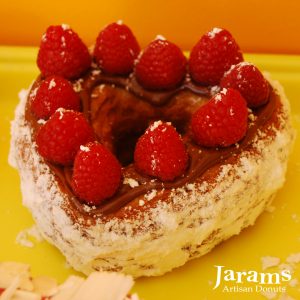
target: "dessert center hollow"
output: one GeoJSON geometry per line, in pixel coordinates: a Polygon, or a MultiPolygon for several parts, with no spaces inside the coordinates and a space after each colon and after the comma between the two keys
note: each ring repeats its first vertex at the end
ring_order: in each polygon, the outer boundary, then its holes
{"type": "Polygon", "coordinates": [[[133,158],[135,146],[138,139],[145,131],[151,122],[160,120],[172,123],[180,134],[185,135],[189,133],[189,124],[192,113],[202,104],[208,99],[200,97],[188,91],[181,91],[176,95],[172,97],[171,101],[161,106],[155,106],[141,98],[125,90],[125,89],[102,84],[102,85],[95,87],[91,95],[90,107],[91,115],[91,123],[99,140],[116,155],[122,165],[126,166],[133,162],[133,158]]]}

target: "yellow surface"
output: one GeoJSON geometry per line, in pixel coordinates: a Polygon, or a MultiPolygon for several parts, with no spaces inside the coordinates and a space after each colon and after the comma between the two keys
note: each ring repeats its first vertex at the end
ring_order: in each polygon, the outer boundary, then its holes
{"type": "Polygon", "coordinates": [[[195,0],[153,0],[149,1],[133,0],[111,0],[107,1],[91,0],[87,1],[59,0],[44,1],[36,0],[16,1],[0,1],[0,45],[38,45],[41,35],[50,24],[57,24],[66,23],[71,25],[88,44],[93,44],[99,31],[104,25],[117,20],[122,19],[131,27],[140,42],[144,46],[158,34],[162,34],[179,45],[184,49],[190,50],[202,34],[211,28],[216,26],[228,28],[234,35],[245,53],[246,52],[287,53],[300,54],[299,32],[300,28],[300,20],[299,16],[300,4],[299,0],[252,0],[248,1],[232,0],[203,1],[195,0]]]}
{"type": "MultiPolygon", "coordinates": [[[[183,267],[161,277],[137,280],[135,289],[144,300],[188,299],[193,300],[216,299],[266,299],[258,293],[224,293],[221,288],[215,290],[211,289],[216,279],[216,271],[213,265],[220,265],[239,271],[249,270],[262,271],[261,262],[261,257],[269,255],[280,257],[283,262],[290,253],[300,252],[300,205],[299,201],[300,189],[299,181],[300,175],[300,141],[298,137],[289,165],[286,184],[278,194],[274,202],[275,209],[274,213],[264,213],[258,220],[255,226],[245,230],[238,236],[234,237],[220,245],[207,255],[188,263],[183,267]]],[[[11,260],[31,263],[34,275],[41,274],[54,276],[61,282],[74,271],[67,268],[63,257],[55,248],[45,242],[35,242],[34,248],[27,248],[15,243],[16,236],[22,230],[31,226],[33,222],[29,213],[21,204],[18,172],[7,165],[7,158],[9,146],[9,128],[14,109],[18,101],[17,94],[21,88],[27,87],[38,73],[35,63],[36,48],[0,48],[0,167],[0,231],[1,235],[0,250],[0,260],[11,260]]],[[[292,104],[294,126],[300,131],[300,103],[299,99],[300,91],[300,57],[294,56],[246,55],[247,59],[255,63],[262,69],[269,70],[273,77],[281,81],[292,104]]],[[[289,287],[289,294],[300,300],[300,292],[295,288],[289,287]]],[[[292,278],[300,278],[300,265],[292,278]]]]}

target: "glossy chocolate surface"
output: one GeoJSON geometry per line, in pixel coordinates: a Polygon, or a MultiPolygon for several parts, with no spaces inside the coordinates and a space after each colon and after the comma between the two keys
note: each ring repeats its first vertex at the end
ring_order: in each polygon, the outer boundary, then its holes
{"type": "MultiPolygon", "coordinates": [[[[260,108],[253,110],[253,119],[249,124],[246,136],[237,144],[226,148],[207,148],[197,145],[193,142],[189,126],[190,117],[195,110],[208,101],[213,94],[214,89],[198,86],[187,79],[177,88],[171,91],[146,91],[137,83],[134,77],[119,77],[103,75],[97,70],[92,70],[82,79],[80,95],[82,102],[83,112],[90,121],[100,142],[116,154],[123,164],[123,176],[137,181],[139,185],[133,188],[123,183],[116,194],[111,198],[104,201],[96,208],[92,208],[88,213],[94,217],[113,214],[128,204],[133,200],[153,190],[164,191],[183,186],[188,183],[192,183],[210,168],[232,156],[240,153],[250,145],[258,129],[266,123],[271,117],[279,100],[277,94],[271,90],[268,102],[260,108]],[[162,182],[139,173],[132,162],[132,154],[135,142],[151,121],[160,119],[172,122],[181,134],[189,155],[189,164],[185,174],[171,182],[162,182]],[[127,156],[130,151],[131,157],[127,156]]],[[[71,168],[65,168],[48,163],[61,183],[61,189],[70,196],[70,204],[80,212],[87,214],[81,202],[73,193],[70,185],[72,173],[71,168]]],[[[30,110],[29,100],[26,107],[26,120],[29,121],[34,131],[40,126],[30,110]]],[[[38,78],[32,89],[37,87],[42,78],[38,78]]]]}

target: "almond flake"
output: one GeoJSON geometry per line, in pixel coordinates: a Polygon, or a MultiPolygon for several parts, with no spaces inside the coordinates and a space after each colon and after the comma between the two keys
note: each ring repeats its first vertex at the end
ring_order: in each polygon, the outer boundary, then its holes
{"type": "Polygon", "coordinates": [[[288,263],[299,263],[300,261],[300,253],[295,253],[290,255],[289,255],[286,260],[288,263]]]}
{"type": "Polygon", "coordinates": [[[265,270],[272,267],[278,266],[280,263],[280,258],[276,257],[268,256],[266,256],[261,258],[262,264],[262,269],[265,270]]]}

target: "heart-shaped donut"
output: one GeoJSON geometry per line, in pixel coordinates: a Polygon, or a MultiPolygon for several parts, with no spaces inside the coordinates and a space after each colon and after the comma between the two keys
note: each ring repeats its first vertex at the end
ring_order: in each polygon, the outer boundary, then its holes
{"type": "Polygon", "coordinates": [[[60,249],[74,268],[87,274],[95,270],[120,271],[137,277],[160,275],[210,251],[214,246],[252,224],[272,200],[277,190],[283,185],[290,149],[294,136],[290,121],[289,104],[280,85],[261,73],[254,65],[245,62],[238,46],[228,30],[215,28],[201,37],[187,60],[176,45],[159,36],[141,52],[138,44],[129,27],[118,22],[108,25],[99,35],[91,55],[76,33],[67,26],[50,26],[42,38],[38,59],[41,74],[28,91],[22,91],[12,126],[10,161],[19,171],[24,205],[28,207],[45,238],[60,249]]]}

